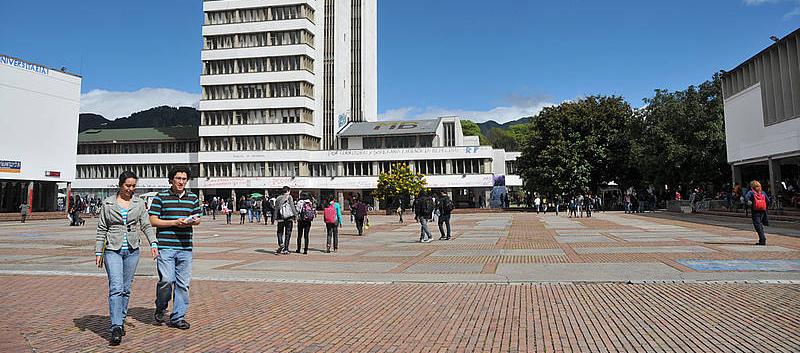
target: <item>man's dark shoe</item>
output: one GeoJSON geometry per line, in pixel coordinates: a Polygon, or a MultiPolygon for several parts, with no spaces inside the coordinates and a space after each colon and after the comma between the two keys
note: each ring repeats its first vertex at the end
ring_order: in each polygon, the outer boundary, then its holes
{"type": "Polygon", "coordinates": [[[189,323],[184,320],[180,320],[175,322],[170,322],[169,326],[177,328],[182,330],[186,330],[190,328],[190,327],[189,323]]]}
{"type": "Polygon", "coordinates": [[[119,326],[114,326],[111,331],[110,345],[115,346],[120,344],[122,339],[123,333],[123,329],[119,326]]]}
{"type": "Polygon", "coordinates": [[[765,244],[767,243],[757,242],[759,243],[755,243],[754,245],[763,246],[767,245],[765,244]]]}
{"type": "Polygon", "coordinates": [[[156,309],[154,313],[154,319],[158,324],[164,323],[165,320],[164,319],[165,312],[162,310],[160,310],[156,309]]]}

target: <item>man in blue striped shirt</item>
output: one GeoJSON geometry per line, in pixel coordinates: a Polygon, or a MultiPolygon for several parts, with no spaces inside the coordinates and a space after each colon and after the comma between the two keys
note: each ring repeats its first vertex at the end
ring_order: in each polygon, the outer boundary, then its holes
{"type": "Polygon", "coordinates": [[[202,212],[198,196],[184,189],[190,177],[190,170],[180,165],[170,170],[168,177],[172,188],[158,193],[154,199],[149,211],[151,224],[157,228],[157,237],[159,244],[159,255],[157,259],[157,265],[159,280],[156,290],[155,312],[154,317],[157,322],[161,323],[165,321],[164,315],[170,299],[174,298],[173,309],[169,319],[168,325],[181,329],[188,329],[190,326],[185,317],[189,302],[189,287],[191,275],[192,253],[192,227],[200,224],[200,216],[202,212]]]}

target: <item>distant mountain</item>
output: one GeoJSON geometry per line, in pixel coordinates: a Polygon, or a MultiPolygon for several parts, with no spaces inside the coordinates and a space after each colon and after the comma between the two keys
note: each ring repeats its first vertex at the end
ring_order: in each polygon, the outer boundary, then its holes
{"type": "Polygon", "coordinates": [[[503,124],[500,124],[492,120],[487,121],[482,123],[477,123],[483,135],[488,136],[489,132],[492,128],[496,128],[507,129],[514,125],[522,124],[530,122],[531,117],[522,117],[522,118],[512,121],[507,122],[503,124]]]}
{"type": "Polygon", "coordinates": [[[102,116],[97,114],[89,113],[81,113],[79,116],[79,133],[90,129],[105,128],[107,124],[112,121],[106,119],[102,116]]]}
{"type": "Polygon", "coordinates": [[[84,113],[80,114],[79,119],[79,133],[91,129],[111,129],[134,128],[159,127],[180,126],[200,126],[200,113],[195,108],[189,107],[183,107],[177,108],[166,106],[161,106],[132,114],[128,117],[121,118],[114,120],[109,120],[98,114],[84,113]]]}

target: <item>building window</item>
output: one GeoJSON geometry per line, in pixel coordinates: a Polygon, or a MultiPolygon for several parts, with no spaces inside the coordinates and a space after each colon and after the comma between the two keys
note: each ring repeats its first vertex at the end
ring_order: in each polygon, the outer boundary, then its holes
{"type": "Polygon", "coordinates": [[[507,161],[505,162],[506,170],[506,174],[516,174],[516,161],[507,161]]]}
{"type": "Polygon", "coordinates": [[[442,175],[446,173],[446,160],[422,160],[420,161],[415,161],[414,163],[416,171],[423,174],[428,175],[442,175]]]}
{"type": "Polygon", "coordinates": [[[448,147],[455,146],[456,142],[455,133],[455,122],[443,122],[444,142],[444,146],[448,147]]]}
{"type": "Polygon", "coordinates": [[[268,176],[273,177],[294,177],[299,175],[299,162],[268,162],[268,176]]]}
{"type": "Polygon", "coordinates": [[[373,167],[372,162],[344,162],[344,170],[345,176],[373,176],[373,167]]]}
{"type": "Polygon", "coordinates": [[[408,165],[408,162],[404,161],[386,161],[382,162],[379,162],[379,172],[382,173],[387,173],[397,168],[401,165],[408,165]]]}
{"type": "Polygon", "coordinates": [[[385,148],[411,148],[416,147],[416,136],[394,136],[392,137],[388,137],[384,138],[385,148]]]}
{"type": "Polygon", "coordinates": [[[311,177],[329,177],[338,176],[338,163],[309,163],[309,169],[311,177]]]}
{"type": "Polygon", "coordinates": [[[482,159],[457,159],[452,161],[453,171],[454,174],[480,174],[484,173],[484,165],[482,159]]]}

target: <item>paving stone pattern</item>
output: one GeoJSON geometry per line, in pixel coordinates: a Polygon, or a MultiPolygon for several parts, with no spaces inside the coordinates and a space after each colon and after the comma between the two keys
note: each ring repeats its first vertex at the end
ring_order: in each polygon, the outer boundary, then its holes
{"type": "MultiPolygon", "coordinates": [[[[85,227],[69,227],[59,221],[32,221],[26,224],[0,223],[0,352],[593,352],[800,352],[800,238],[767,233],[768,247],[751,246],[756,238],[752,231],[617,213],[597,213],[592,219],[527,213],[453,215],[453,240],[418,243],[419,227],[414,223],[398,224],[395,217],[372,216],[370,231],[360,238],[350,223],[342,229],[339,252],[326,254],[322,224],[312,226],[310,254],[275,255],[275,226],[259,224],[229,225],[207,219],[196,230],[188,332],[155,325],[152,319],[155,265],[143,250],[135,280],[123,346],[107,347],[107,284],[104,271],[93,266],[94,221],[90,219],[85,227]]],[[[438,239],[438,230],[433,222],[431,229],[438,239]]]]}
{"type": "Polygon", "coordinates": [[[193,327],[186,332],[153,323],[151,294],[156,281],[149,278],[136,278],[122,346],[108,347],[105,278],[93,277],[38,277],[0,276],[0,351],[5,352],[727,352],[797,352],[800,348],[800,292],[792,285],[707,284],[489,284],[296,284],[196,281],[191,284],[192,303],[187,318],[193,327]]]}

